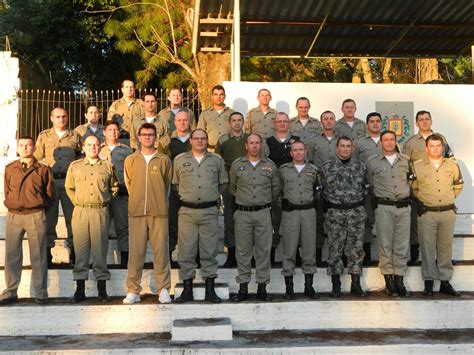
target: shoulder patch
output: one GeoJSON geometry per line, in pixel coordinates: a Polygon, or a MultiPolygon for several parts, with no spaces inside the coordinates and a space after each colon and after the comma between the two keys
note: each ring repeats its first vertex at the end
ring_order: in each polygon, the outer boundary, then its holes
{"type": "Polygon", "coordinates": [[[403,153],[399,153],[400,156],[408,160],[410,160],[410,157],[407,155],[403,153]]]}

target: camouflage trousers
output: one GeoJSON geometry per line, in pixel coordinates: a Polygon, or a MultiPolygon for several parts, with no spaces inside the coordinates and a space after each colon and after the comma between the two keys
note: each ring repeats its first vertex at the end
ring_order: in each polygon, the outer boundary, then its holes
{"type": "Polygon", "coordinates": [[[363,248],[363,241],[365,233],[365,227],[366,213],[364,207],[360,206],[353,209],[343,210],[330,208],[327,213],[325,225],[328,236],[328,275],[339,275],[343,274],[344,268],[342,258],[343,252],[347,258],[348,274],[361,274],[362,268],[362,262],[365,255],[363,248]]]}

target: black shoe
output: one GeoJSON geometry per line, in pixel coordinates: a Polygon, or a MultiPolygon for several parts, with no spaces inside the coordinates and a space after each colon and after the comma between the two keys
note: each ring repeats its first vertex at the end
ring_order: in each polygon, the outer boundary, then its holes
{"type": "Polygon", "coordinates": [[[219,298],[215,292],[215,279],[213,278],[207,278],[205,281],[205,301],[213,303],[220,303],[222,302],[221,298],[219,298]]]}
{"type": "Polygon", "coordinates": [[[110,299],[107,293],[106,288],[106,280],[98,280],[97,283],[98,294],[98,298],[99,302],[106,303],[110,301],[110,299]]]}
{"type": "Polygon", "coordinates": [[[351,274],[351,280],[352,278],[351,287],[351,291],[350,289],[351,294],[355,295],[359,297],[365,297],[368,295],[367,294],[362,288],[360,282],[360,275],[356,274],[351,274]]]}
{"type": "Polygon", "coordinates": [[[286,290],[284,298],[288,300],[294,298],[294,289],[293,276],[285,276],[285,282],[286,290]]]}
{"type": "Polygon", "coordinates": [[[385,292],[388,296],[392,296],[394,297],[398,296],[397,290],[395,285],[394,276],[395,275],[389,274],[385,274],[384,276],[386,287],[385,292]]]}
{"type": "Polygon", "coordinates": [[[180,296],[174,300],[174,303],[178,303],[178,304],[187,302],[192,301],[194,300],[193,291],[193,279],[185,279],[187,280],[183,280],[183,290],[180,296]]]}
{"type": "Polygon", "coordinates": [[[19,296],[12,296],[14,297],[5,298],[0,300],[0,305],[8,305],[12,304],[17,303],[19,302],[18,297],[19,296]]]}
{"type": "Polygon", "coordinates": [[[335,298],[340,298],[341,296],[341,286],[340,275],[336,274],[337,275],[331,275],[332,287],[332,291],[330,295],[330,297],[335,298]]]}
{"type": "Polygon", "coordinates": [[[433,287],[434,281],[432,280],[425,280],[424,283],[425,284],[424,287],[423,295],[429,297],[430,297],[434,296],[433,287]]]}
{"type": "Polygon", "coordinates": [[[48,303],[48,299],[46,298],[35,298],[35,303],[37,303],[39,305],[46,305],[48,303]]]}
{"type": "Polygon", "coordinates": [[[327,268],[328,265],[327,262],[322,260],[322,248],[316,248],[316,266],[319,268],[327,268]]]}
{"type": "Polygon", "coordinates": [[[247,300],[249,296],[248,293],[248,283],[242,283],[239,285],[239,289],[238,293],[231,298],[231,302],[239,302],[247,300]]]}
{"type": "Polygon", "coordinates": [[[363,261],[363,266],[371,266],[373,263],[373,261],[371,257],[371,243],[364,243],[363,246],[364,253],[365,253],[363,261]]]}
{"type": "Polygon", "coordinates": [[[295,266],[297,267],[301,267],[302,265],[302,261],[300,253],[300,250],[298,246],[295,259],[295,266]]]}
{"type": "Polygon", "coordinates": [[[121,251],[120,254],[120,267],[123,268],[127,269],[128,265],[129,253],[129,251],[121,251]]]}
{"type": "Polygon", "coordinates": [[[439,293],[440,293],[456,297],[460,297],[461,295],[461,293],[455,290],[449,282],[450,281],[441,281],[439,293]]]}
{"type": "Polygon", "coordinates": [[[399,275],[395,275],[394,277],[395,287],[399,296],[402,297],[409,297],[411,296],[411,292],[408,291],[404,285],[403,276],[399,275]]]}
{"type": "Polygon", "coordinates": [[[53,267],[53,266],[52,248],[51,247],[47,247],[47,268],[50,269],[53,267]]]}
{"type": "Polygon", "coordinates": [[[76,283],[76,290],[73,297],[69,299],[69,302],[72,303],[79,303],[85,300],[86,299],[85,292],[85,280],[77,280],[76,283]]]}
{"type": "Polygon", "coordinates": [[[320,297],[319,296],[316,292],[313,287],[313,274],[305,274],[304,294],[307,297],[312,299],[316,299],[320,297]]]}
{"type": "Polygon", "coordinates": [[[267,293],[266,288],[266,284],[264,283],[258,283],[258,285],[256,297],[258,300],[268,302],[272,301],[272,299],[267,293]]]}
{"type": "Polygon", "coordinates": [[[410,246],[410,258],[407,263],[408,266],[416,266],[420,265],[420,262],[418,261],[420,252],[419,251],[419,244],[414,244],[410,246]]]}
{"type": "Polygon", "coordinates": [[[227,250],[228,251],[227,258],[226,262],[224,263],[222,267],[225,268],[234,268],[237,266],[236,255],[236,251],[235,247],[228,247],[227,250]]]}

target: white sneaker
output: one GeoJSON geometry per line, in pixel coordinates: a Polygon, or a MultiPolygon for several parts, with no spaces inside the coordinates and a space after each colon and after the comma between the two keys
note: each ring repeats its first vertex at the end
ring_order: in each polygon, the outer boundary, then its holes
{"type": "Polygon", "coordinates": [[[127,293],[126,297],[123,299],[123,303],[126,304],[132,304],[137,303],[141,301],[140,296],[134,293],[127,293]]]}
{"type": "Polygon", "coordinates": [[[168,290],[165,288],[164,288],[160,291],[159,298],[159,302],[162,304],[171,303],[171,299],[168,290]]]}

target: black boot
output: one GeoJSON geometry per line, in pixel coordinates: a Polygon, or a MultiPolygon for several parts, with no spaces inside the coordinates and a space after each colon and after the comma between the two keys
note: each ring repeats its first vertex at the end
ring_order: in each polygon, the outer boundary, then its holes
{"type": "Polygon", "coordinates": [[[228,247],[227,250],[228,251],[227,258],[226,262],[224,263],[222,267],[225,268],[234,268],[237,266],[236,255],[236,251],[235,247],[228,247]]]}
{"type": "Polygon", "coordinates": [[[455,290],[452,286],[449,281],[441,281],[440,288],[439,292],[443,294],[452,295],[450,296],[460,297],[461,295],[461,293],[455,290]]]}
{"type": "Polygon", "coordinates": [[[295,266],[297,267],[301,267],[302,265],[302,261],[300,253],[300,250],[298,246],[295,259],[295,266]]]}
{"type": "Polygon", "coordinates": [[[239,285],[239,289],[238,293],[231,298],[231,302],[239,302],[247,300],[249,296],[248,293],[248,283],[242,283],[239,285]]]}
{"type": "Polygon", "coordinates": [[[98,298],[99,302],[106,303],[110,301],[110,299],[107,293],[106,288],[106,280],[98,280],[97,283],[98,294],[98,298]]]}
{"type": "Polygon", "coordinates": [[[221,298],[219,298],[215,292],[215,278],[207,278],[205,281],[205,301],[213,303],[221,303],[221,298]]]}
{"type": "Polygon", "coordinates": [[[69,302],[74,303],[79,303],[85,300],[86,299],[85,292],[85,280],[77,280],[76,283],[76,290],[73,297],[69,299],[69,302]]]}
{"type": "Polygon", "coordinates": [[[286,293],[285,294],[284,298],[289,300],[290,299],[294,298],[294,289],[293,276],[285,276],[286,293]]]}
{"type": "Polygon", "coordinates": [[[120,254],[120,264],[121,268],[125,268],[125,270],[128,266],[129,252],[127,251],[121,251],[120,254]]]}
{"type": "Polygon", "coordinates": [[[272,299],[267,293],[266,288],[266,284],[264,283],[258,283],[256,298],[261,301],[266,301],[268,302],[272,300],[272,299]]]}
{"type": "Polygon", "coordinates": [[[410,258],[407,263],[408,266],[415,266],[419,265],[419,260],[418,262],[419,256],[419,244],[414,244],[410,246],[410,258]]]}
{"type": "Polygon", "coordinates": [[[322,258],[322,248],[316,248],[316,264],[318,268],[327,268],[327,262],[323,261],[322,258]]]}
{"type": "Polygon", "coordinates": [[[397,291],[394,279],[394,275],[390,274],[385,274],[384,277],[386,286],[385,293],[389,296],[398,296],[397,291]]]}
{"type": "Polygon", "coordinates": [[[305,274],[304,294],[307,297],[312,299],[316,299],[320,297],[319,296],[316,292],[313,287],[313,274],[305,274]]]}
{"type": "Polygon", "coordinates": [[[50,269],[53,267],[53,263],[52,258],[53,260],[52,253],[52,249],[51,247],[47,247],[47,268],[50,269]]]}
{"type": "Polygon", "coordinates": [[[276,248],[272,247],[271,249],[271,253],[270,257],[271,261],[271,268],[276,267],[276,260],[275,256],[276,252],[276,248]]]}
{"type": "Polygon", "coordinates": [[[433,288],[434,281],[432,280],[425,280],[424,283],[424,288],[423,295],[426,296],[430,297],[434,295],[433,288]]]}
{"type": "Polygon", "coordinates": [[[352,280],[351,284],[351,288],[350,292],[355,295],[359,297],[365,297],[367,296],[366,292],[362,289],[360,282],[360,275],[358,274],[351,274],[351,280],[352,280]]]}
{"type": "Polygon", "coordinates": [[[183,280],[183,290],[181,294],[174,302],[177,303],[183,303],[187,302],[192,301],[194,300],[193,291],[193,279],[185,279],[187,280],[183,280]]]}
{"type": "Polygon", "coordinates": [[[332,291],[330,295],[330,297],[335,298],[340,298],[341,296],[341,286],[340,275],[336,274],[337,275],[331,275],[332,287],[332,291]]]}
{"type": "Polygon", "coordinates": [[[371,257],[371,243],[365,243],[363,244],[363,248],[365,255],[363,261],[363,266],[371,266],[373,263],[373,261],[371,257]]]}
{"type": "Polygon", "coordinates": [[[395,275],[394,278],[395,285],[397,292],[400,297],[410,297],[411,295],[411,294],[406,288],[404,284],[403,277],[404,276],[399,275],[395,275]]]}

